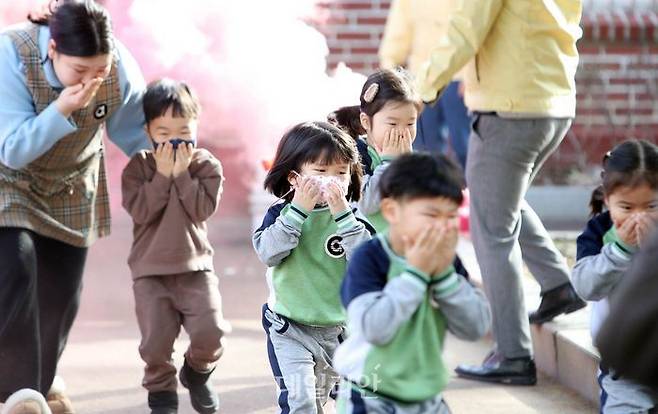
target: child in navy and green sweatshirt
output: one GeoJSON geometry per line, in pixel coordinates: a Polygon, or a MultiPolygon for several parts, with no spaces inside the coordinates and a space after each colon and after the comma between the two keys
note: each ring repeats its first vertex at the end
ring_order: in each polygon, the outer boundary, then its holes
{"type": "Polygon", "coordinates": [[[345,379],[341,387],[338,413],[449,413],[441,394],[450,376],[442,358],[443,341],[448,330],[460,338],[475,340],[488,331],[491,318],[485,296],[456,271],[453,265],[458,234],[457,211],[462,199],[462,181],[460,169],[445,157],[426,154],[406,154],[396,159],[382,175],[380,183],[382,215],[389,225],[389,230],[361,246],[353,255],[341,291],[342,301],[347,308],[350,337],[339,347],[334,358],[336,369],[345,379]]]}
{"type": "Polygon", "coordinates": [[[271,169],[265,181],[265,188],[285,201],[270,208],[261,226],[253,236],[254,247],[259,257],[268,267],[269,301],[263,308],[263,325],[268,337],[267,344],[271,367],[279,388],[278,405],[281,413],[322,413],[324,404],[339,378],[332,367],[333,353],[344,336],[346,315],[341,303],[339,292],[348,261],[359,244],[369,239],[374,230],[356,209],[350,208],[348,201],[358,201],[360,194],[361,169],[355,142],[341,130],[327,123],[318,122],[301,124],[292,128],[281,140],[271,169]]]}

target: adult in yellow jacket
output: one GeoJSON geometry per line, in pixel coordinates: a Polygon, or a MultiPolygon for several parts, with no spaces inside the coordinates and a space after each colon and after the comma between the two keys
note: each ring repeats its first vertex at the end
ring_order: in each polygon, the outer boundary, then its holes
{"type": "Polygon", "coordinates": [[[530,385],[536,382],[528,319],[524,305],[521,278],[523,260],[542,287],[542,301],[538,310],[530,315],[530,323],[543,323],[560,314],[574,311],[586,305],[576,295],[569,281],[569,273],[564,259],[554,246],[540,220],[524,199],[527,189],[543,163],[563,139],[575,115],[576,95],[574,78],[578,63],[577,40],[583,35],[579,25],[582,9],[581,0],[457,0],[448,17],[449,22],[444,35],[437,39],[428,60],[420,67],[417,81],[424,101],[434,101],[456,72],[468,63],[465,72],[465,102],[474,115],[469,146],[466,174],[471,194],[471,220],[473,241],[493,315],[493,329],[497,347],[480,366],[459,366],[457,372],[460,376],[477,380],[530,385]]]}
{"type": "MultiPolygon", "coordinates": [[[[380,67],[385,68],[393,68],[405,65],[415,76],[423,63],[429,58],[437,39],[447,32],[449,11],[456,4],[456,0],[393,0],[390,9],[382,41],[379,49],[380,67]]],[[[417,123],[417,134],[414,143],[414,149],[441,152],[445,152],[447,139],[445,132],[449,132],[450,143],[458,161],[465,168],[471,119],[465,106],[461,87],[460,76],[456,75],[447,87],[440,100],[433,105],[426,106],[417,123]]]]}

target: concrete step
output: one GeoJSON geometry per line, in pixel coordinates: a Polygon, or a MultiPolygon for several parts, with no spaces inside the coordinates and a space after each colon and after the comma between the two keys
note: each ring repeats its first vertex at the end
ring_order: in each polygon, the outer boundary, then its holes
{"type": "MultiPolygon", "coordinates": [[[[597,381],[599,362],[599,355],[592,343],[589,328],[589,307],[569,315],[562,315],[551,322],[540,326],[531,325],[531,331],[537,367],[547,375],[592,403],[598,406],[599,402],[599,387],[597,381]]],[[[459,241],[458,252],[473,281],[481,286],[481,275],[472,245],[468,238],[464,237],[459,241]]],[[[538,308],[540,301],[540,287],[527,270],[523,282],[526,301],[526,307],[529,311],[538,308]]],[[[562,232],[553,236],[558,239],[564,238],[573,240],[574,232],[562,232]]]]}
{"type": "Polygon", "coordinates": [[[599,404],[599,386],[597,381],[599,362],[599,356],[597,350],[593,347],[588,326],[588,311],[579,311],[572,315],[563,316],[550,323],[539,326],[531,326],[531,330],[535,353],[535,358],[538,368],[565,386],[575,391],[581,396],[594,403],[599,404]]]}

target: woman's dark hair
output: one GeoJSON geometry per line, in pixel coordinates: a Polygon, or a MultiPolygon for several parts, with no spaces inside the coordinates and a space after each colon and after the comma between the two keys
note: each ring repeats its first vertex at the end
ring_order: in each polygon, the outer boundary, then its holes
{"type": "Polygon", "coordinates": [[[658,189],[658,146],[645,140],[629,140],[618,145],[606,154],[603,159],[602,184],[593,191],[590,202],[592,215],[600,214],[603,210],[605,197],[611,195],[618,187],[626,187],[633,188],[645,184],[654,189],[658,189]]]}
{"type": "Polygon", "coordinates": [[[465,184],[461,168],[445,155],[420,152],[415,152],[402,155],[394,160],[382,175],[379,185],[379,189],[382,198],[391,198],[399,200],[405,200],[429,197],[444,197],[451,200],[461,206],[463,199],[462,191],[465,184]]]}
{"type": "Polygon", "coordinates": [[[287,201],[291,201],[293,196],[288,178],[292,171],[299,171],[304,164],[315,162],[325,164],[336,162],[344,162],[350,164],[350,183],[346,197],[350,201],[356,201],[360,200],[362,171],[359,156],[355,142],[344,132],[338,128],[326,122],[308,122],[296,125],[285,134],[279,143],[273,164],[264,182],[264,187],[274,195],[283,198],[287,201]]]}
{"type": "Polygon", "coordinates": [[[173,80],[165,78],[160,80],[154,81],[149,84],[143,98],[143,107],[146,124],[150,123],[154,119],[163,116],[171,107],[173,117],[180,117],[190,119],[198,119],[200,115],[200,103],[194,92],[183,82],[173,80]]]}
{"type": "Polygon", "coordinates": [[[54,40],[56,51],[64,55],[79,57],[89,57],[112,53],[114,46],[113,33],[111,19],[108,12],[101,6],[92,0],[59,0],[50,4],[52,13],[47,19],[37,20],[30,19],[35,23],[49,26],[51,37],[54,40]]]}
{"type": "Polygon", "coordinates": [[[333,123],[355,138],[366,133],[359,119],[361,111],[371,118],[389,102],[410,103],[414,104],[420,113],[422,109],[422,102],[418,94],[413,87],[413,83],[408,73],[402,69],[382,69],[370,75],[364,84],[360,96],[360,105],[343,107],[328,115],[329,122],[333,123]],[[374,84],[378,84],[374,96],[366,96],[368,92],[374,84]]]}

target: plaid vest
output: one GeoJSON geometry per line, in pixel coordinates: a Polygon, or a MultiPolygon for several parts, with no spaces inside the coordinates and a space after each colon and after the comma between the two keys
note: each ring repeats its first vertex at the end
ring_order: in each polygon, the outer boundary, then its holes
{"type": "MultiPolygon", "coordinates": [[[[41,235],[79,247],[88,247],[98,238],[110,234],[110,212],[104,158],[103,123],[121,104],[121,95],[115,60],[110,73],[100,87],[95,97],[87,107],[73,113],[71,117],[77,127],[76,131],[62,138],[44,154],[20,170],[14,170],[0,163],[0,227],[15,227],[29,229],[41,235]]],[[[7,32],[15,45],[25,69],[27,86],[32,96],[36,113],[40,113],[59,97],[59,92],[53,89],[48,82],[42,67],[43,58],[40,54],[38,44],[39,25],[28,24],[7,32]]]]}

